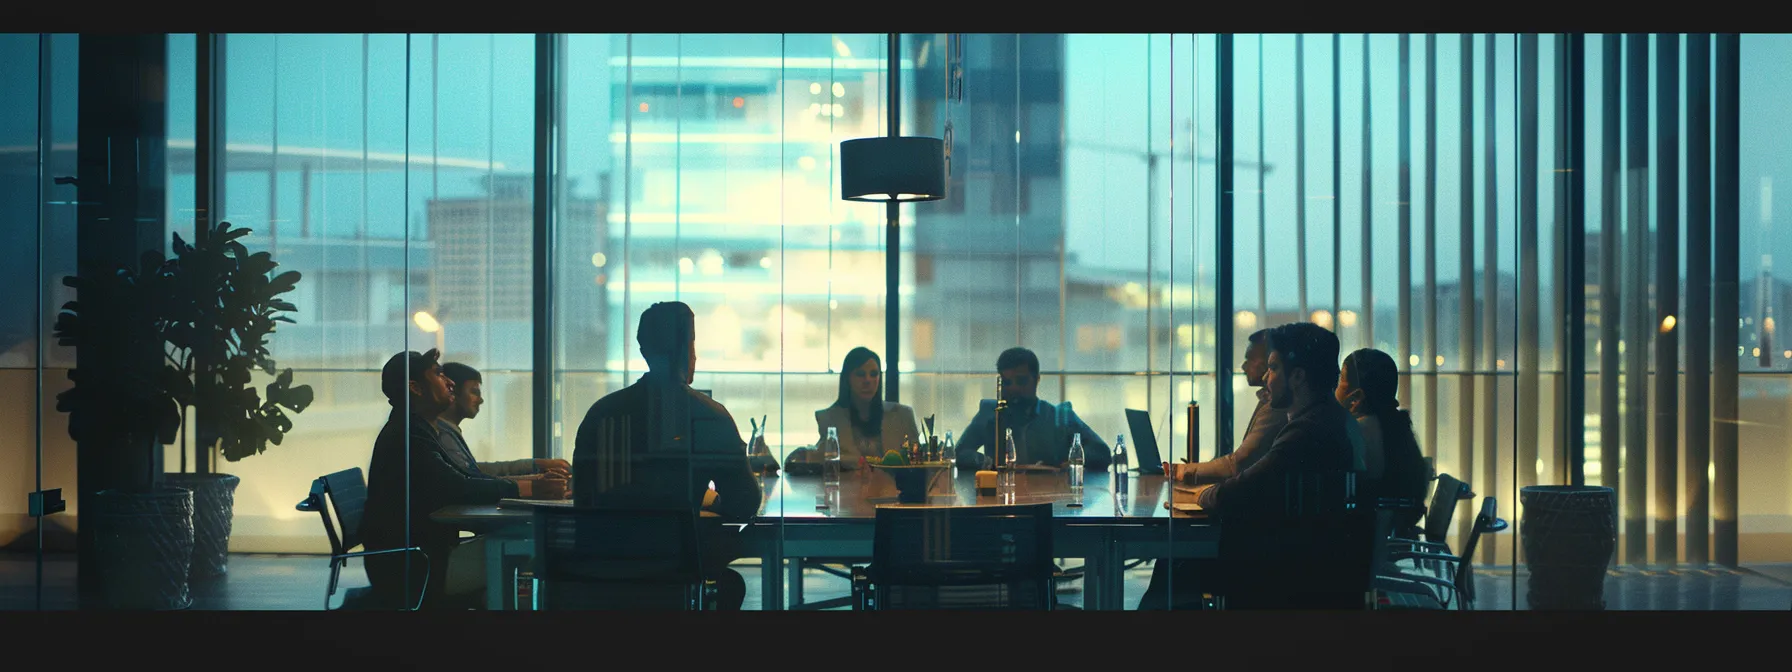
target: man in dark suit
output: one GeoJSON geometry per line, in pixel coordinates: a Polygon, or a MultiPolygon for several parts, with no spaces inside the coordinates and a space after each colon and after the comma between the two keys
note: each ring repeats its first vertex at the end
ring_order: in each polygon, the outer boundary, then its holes
{"type": "Polygon", "coordinates": [[[1286,410],[1272,407],[1264,379],[1267,372],[1268,346],[1267,339],[1269,328],[1251,333],[1241,369],[1248,386],[1257,388],[1258,403],[1238,445],[1233,451],[1204,462],[1188,464],[1164,463],[1165,474],[1178,481],[1190,485],[1202,482],[1217,482],[1237,475],[1260,458],[1288,420],[1286,410]]]}
{"type": "MultiPolygon", "coordinates": [[[[1334,333],[1311,323],[1294,323],[1273,328],[1267,336],[1269,352],[1264,380],[1272,412],[1286,412],[1287,421],[1261,456],[1242,471],[1218,483],[1203,487],[1196,500],[1209,515],[1222,518],[1227,529],[1221,533],[1249,540],[1236,546],[1262,562],[1227,562],[1226,567],[1239,569],[1238,575],[1217,576],[1217,563],[1194,563],[1199,571],[1174,573],[1176,603],[1183,605],[1202,592],[1224,591],[1275,580],[1275,575],[1289,569],[1290,555],[1342,562],[1342,558],[1326,555],[1328,541],[1316,538],[1288,538],[1283,523],[1317,512],[1326,515],[1343,508],[1349,487],[1332,482],[1354,470],[1362,441],[1356,422],[1332,395],[1339,373],[1339,343],[1334,333]],[[1315,496],[1296,498],[1286,496],[1292,487],[1315,496]],[[1289,503],[1297,500],[1315,510],[1290,510],[1289,503]],[[1265,551],[1278,548],[1291,553],[1265,551]]],[[[1151,594],[1141,608],[1162,608],[1163,598],[1151,594]]]]}
{"type": "Polygon", "coordinates": [[[1333,396],[1339,374],[1339,342],[1333,333],[1322,327],[1304,322],[1280,326],[1269,333],[1270,352],[1264,380],[1272,408],[1286,411],[1288,420],[1271,444],[1269,452],[1238,474],[1203,490],[1197,501],[1207,511],[1246,514],[1248,518],[1281,516],[1285,483],[1292,475],[1345,472],[1354,469],[1363,442],[1355,421],[1333,396]]]}
{"type": "MultiPolygon", "coordinates": [[[[1288,420],[1287,409],[1273,407],[1265,382],[1269,352],[1268,335],[1271,329],[1262,329],[1250,334],[1241,368],[1248,386],[1257,388],[1257,405],[1238,445],[1233,451],[1204,462],[1179,464],[1168,462],[1163,463],[1164,472],[1172,481],[1188,485],[1221,481],[1237,475],[1267,453],[1271,444],[1288,420]]],[[[1198,559],[1173,560],[1161,558],[1155,562],[1151,579],[1140,603],[1145,608],[1163,608],[1169,595],[1172,574],[1186,578],[1199,575],[1202,567],[1212,563],[1198,559]]],[[[1190,602],[1199,598],[1199,593],[1186,585],[1177,587],[1178,602],[1190,602]]]]}
{"type": "Polygon", "coordinates": [[[636,339],[650,370],[636,383],[603,397],[591,407],[577,430],[573,464],[575,505],[663,508],[689,507],[714,513],[699,522],[704,573],[717,583],[721,609],[738,610],[745,599],[744,579],[726,565],[739,556],[739,536],[720,522],[748,522],[759,510],[763,494],[757,479],[749,469],[745,444],[727,408],[690,387],[695,366],[694,313],[685,303],[664,301],[648,308],[641,317],[636,339]]]}
{"type": "MultiPolygon", "coordinates": [[[[450,586],[449,573],[450,556],[472,565],[482,564],[483,556],[475,550],[459,550],[458,529],[431,521],[430,514],[441,507],[456,504],[492,504],[503,498],[565,498],[564,481],[505,481],[458,467],[433,422],[453,401],[452,387],[438,363],[439,353],[433,349],[425,353],[405,352],[394,355],[382,368],[382,390],[393,408],[388,420],[376,439],[368,475],[367,497],[361,531],[364,546],[371,551],[418,546],[429,560],[405,552],[366,557],[364,565],[374,592],[390,596],[403,592],[405,604],[413,603],[422,590],[425,609],[473,603],[483,585],[450,586]]],[[[473,570],[464,574],[477,578],[481,573],[473,570]]]]}

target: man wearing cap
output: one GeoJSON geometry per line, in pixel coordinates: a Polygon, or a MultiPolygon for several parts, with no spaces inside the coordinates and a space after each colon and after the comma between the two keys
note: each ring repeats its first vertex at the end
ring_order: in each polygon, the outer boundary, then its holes
{"type": "Polygon", "coordinates": [[[508,481],[457,467],[433,422],[453,401],[452,385],[438,363],[439,353],[433,349],[425,353],[405,352],[394,355],[382,369],[382,389],[393,410],[375,441],[368,477],[367,496],[361,531],[364,547],[371,551],[419,546],[428,560],[410,552],[368,556],[363,561],[374,593],[390,598],[403,594],[404,604],[415,603],[421,590],[424,608],[451,608],[477,604],[476,596],[483,592],[483,550],[478,543],[461,544],[456,528],[431,521],[430,514],[444,505],[492,504],[503,498],[565,499],[565,480],[508,481]],[[449,566],[455,565],[455,580],[450,581],[449,566]]]}

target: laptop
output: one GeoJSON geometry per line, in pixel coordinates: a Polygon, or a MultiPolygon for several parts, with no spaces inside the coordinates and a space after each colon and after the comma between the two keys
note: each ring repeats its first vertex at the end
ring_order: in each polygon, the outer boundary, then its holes
{"type": "Polygon", "coordinates": [[[1147,411],[1126,408],[1125,413],[1130,431],[1135,438],[1134,449],[1137,456],[1137,467],[1142,475],[1160,475],[1164,473],[1162,466],[1163,460],[1154,436],[1153,427],[1147,411]]]}

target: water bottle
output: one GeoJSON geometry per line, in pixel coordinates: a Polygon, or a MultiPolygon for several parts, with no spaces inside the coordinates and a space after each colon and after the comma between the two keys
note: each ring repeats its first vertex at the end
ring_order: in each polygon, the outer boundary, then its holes
{"type": "Polygon", "coordinates": [[[955,469],[956,457],[956,450],[952,430],[946,430],[944,437],[944,442],[942,445],[942,458],[949,469],[955,469]]]}
{"type": "Polygon", "coordinates": [[[840,488],[841,478],[841,449],[836,428],[829,426],[825,440],[819,446],[822,459],[822,489],[818,496],[817,509],[829,508],[840,488]]]}
{"type": "Polygon", "coordinates": [[[1119,434],[1115,446],[1115,453],[1113,459],[1113,486],[1112,490],[1116,496],[1124,496],[1129,493],[1130,469],[1128,462],[1128,455],[1125,444],[1124,434],[1119,434]]]}
{"type": "Polygon", "coordinates": [[[1001,464],[997,468],[999,469],[998,484],[1001,488],[1011,491],[1016,487],[1018,479],[1017,449],[1014,439],[1012,429],[1005,429],[1005,438],[1002,450],[1001,464]]]}
{"type": "Polygon", "coordinates": [[[1084,487],[1085,450],[1082,443],[1080,434],[1075,434],[1069,450],[1068,457],[1069,484],[1072,497],[1076,502],[1080,503],[1083,495],[1084,487]]]}

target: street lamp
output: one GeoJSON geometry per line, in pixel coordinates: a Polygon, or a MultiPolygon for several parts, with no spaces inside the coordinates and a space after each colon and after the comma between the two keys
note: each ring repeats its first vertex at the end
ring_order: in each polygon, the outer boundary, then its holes
{"type": "Polygon", "coordinates": [[[418,327],[424,331],[434,334],[435,340],[435,349],[441,354],[445,349],[445,336],[442,324],[427,311],[419,310],[413,315],[413,320],[418,327]]]}

